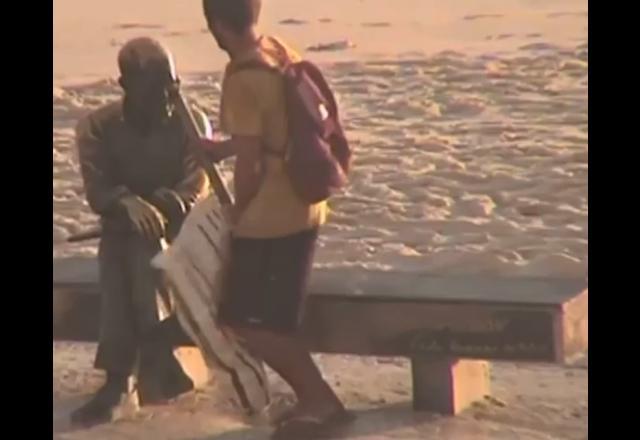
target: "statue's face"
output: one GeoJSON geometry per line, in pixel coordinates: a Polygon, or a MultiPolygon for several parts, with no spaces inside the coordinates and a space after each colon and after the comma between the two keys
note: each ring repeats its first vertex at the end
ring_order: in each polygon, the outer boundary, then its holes
{"type": "Polygon", "coordinates": [[[121,84],[125,93],[125,99],[128,110],[138,119],[152,124],[164,120],[171,115],[173,108],[170,97],[170,90],[175,85],[170,71],[164,67],[152,66],[148,66],[143,69],[127,75],[121,78],[121,84]]]}
{"type": "Polygon", "coordinates": [[[125,91],[126,95],[135,110],[156,114],[169,111],[169,98],[167,81],[156,76],[143,74],[138,77],[131,80],[125,91]]]}

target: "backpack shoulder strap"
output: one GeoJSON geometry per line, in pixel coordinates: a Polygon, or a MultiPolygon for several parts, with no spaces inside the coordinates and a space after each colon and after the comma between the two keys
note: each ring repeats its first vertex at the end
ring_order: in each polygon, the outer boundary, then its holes
{"type": "MultiPolygon", "coordinates": [[[[255,59],[251,59],[234,65],[232,69],[228,73],[228,75],[232,75],[239,72],[247,70],[261,70],[270,72],[275,73],[282,74],[281,70],[262,61],[255,59]]],[[[274,150],[269,148],[265,145],[263,145],[264,154],[284,159],[286,155],[286,148],[284,151],[274,150]]]]}
{"type": "Polygon", "coordinates": [[[314,63],[305,60],[300,62],[305,72],[320,91],[324,98],[328,101],[329,107],[329,112],[332,117],[338,118],[338,107],[333,92],[328,84],[321,71],[314,63]]]}
{"type": "Polygon", "coordinates": [[[255,59],[251,59],[237,64],[232,67],[229,72],[229,76],[239,72],[247,70],[261,70],[265,71],[281,73],[281,70],[276,67],[270,65],[260,60],[255,59]]]}

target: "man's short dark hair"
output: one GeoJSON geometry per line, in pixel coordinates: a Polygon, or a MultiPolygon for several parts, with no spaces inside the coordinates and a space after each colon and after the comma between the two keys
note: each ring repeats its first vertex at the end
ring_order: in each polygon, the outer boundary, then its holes
{"type": "Polygon", "coordinates": [[[261,0],[203,0],[203,7],[205,16],[208,23],[212,23],[215,20],[221,21],[236,33],[241,34],[258,21],[261,7],[261,0]]]}

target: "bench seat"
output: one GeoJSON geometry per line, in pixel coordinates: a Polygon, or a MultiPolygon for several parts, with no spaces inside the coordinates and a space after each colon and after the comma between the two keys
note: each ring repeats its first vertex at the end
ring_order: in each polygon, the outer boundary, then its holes
{"type": "MultiPolygon", "coordinates": [[[[587,350],[588,292],[586,280],[555,278],[508,278],[477,276],[444,277],[425,274],[347,269],[318,269],[313,272],[302,330],[302,334],[313,352],[377,356],[407,357],[411,359],[414,409],[456,414],[489,393],[489,360],[563,363],[587,350]]],[[[96,341],[98,334],[99,300],[97,260],[89,258],[53,259],[53,340],[96,341]]],[[[187,371],[200,369],[184,366],[187,371]]],[[[195,362],[192,352],[187,358],[195,362]]]]}

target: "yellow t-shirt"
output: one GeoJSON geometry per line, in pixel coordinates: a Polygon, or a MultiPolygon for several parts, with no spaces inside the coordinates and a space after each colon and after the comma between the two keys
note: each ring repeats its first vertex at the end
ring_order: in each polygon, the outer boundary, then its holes
{"type": "MultiPolygon", "coordinates": [[[[300,59],[299,55],[274,37],[262,36],[255,48],[235,58],[228,64],[222,86],[220,117],[222,128],[228,135],[249,136],[259,136],[268,150],[284,152],[287,142],[287,124],[286,105],[283,86],[283,80],[276,72],[255,68],[243,70],[228,74],[237,64],[254,59],[258,59],[273,66],[281,65],[286,61],[296,61],[300,59]]],[[[289,235],[319,226],[325,222],[327,213],[326,201],[310,205],[299,198],[295,192],[285,169],[283,161],[280,157],[264,153],[264,178],[258,193],[251,201],[234,228],[234,235],[249,238],[273,238],[289,235]]]]}

